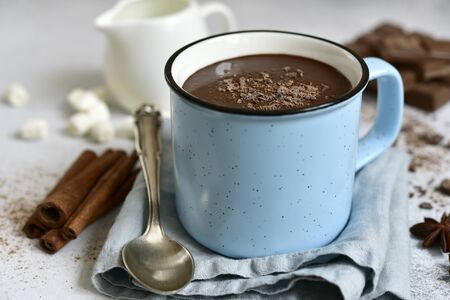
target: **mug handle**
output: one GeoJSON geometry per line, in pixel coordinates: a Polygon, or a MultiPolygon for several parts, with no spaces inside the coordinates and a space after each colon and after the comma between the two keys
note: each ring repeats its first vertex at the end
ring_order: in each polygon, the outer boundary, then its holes
{"type": "Polygon", "coordinates": [[[203,18],[207,18],[209,16],[213,14],[221,14],[224,18],[226,22],[226,26],[225,31],[231,31],[236,30],[237,26],[237,23],[233,13],[227,6],[221,3],[215,2],[211,2],[213,3],[207,3],[200,6],[200,12],[203,18]]]}
{"type": "Polygon", "coordinates": [[[381,59],[373,57],[364,58],[369,70],[369,80],[377,80],[377,115],[375,123],[368,133],[364,137],[359,140],[356,167],[356,172],[378,156],[384,151],[391,146],[397,137],[400,131],[402,121],[404,100],[403,91],[403,84],[399,73],[392,65],[381,59]]]}

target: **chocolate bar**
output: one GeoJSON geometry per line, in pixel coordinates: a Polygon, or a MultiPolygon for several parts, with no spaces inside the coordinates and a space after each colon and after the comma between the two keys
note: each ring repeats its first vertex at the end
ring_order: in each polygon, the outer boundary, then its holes
{"type": "Polygon", "coordinates": [[[430,55],[432,58],[441,59],[449,59],[450,61],[450,41],[442,41],[444,40],[439,41],[430,39],[424,39],[424,44],[428,51],[429,51],[430,55]]]}
{"type": "MultiPolygon", "coordinates": [[[[400,27],[393,24],[385,23],[377,27],[373,30],[357,38],[351,43],[346,45],[351,49],[363,57],[368,56],[378,56],[393,64],[399,71],[403,80],[405,95],[405,102],[427,111],[434,111],[450,100],[450,40],[439,40],[420,32],[406,32],[400,27]]],[[[376,85],[372,83],[367,90],[371,91],[376,91],[376,85]]]]}
{"type": "Polygon", "coordinates": [[[407,91],[411,89],[417,81],[418,78],[415,71],[405,68],[399,68],[399,72],[402,78],[403,82],[404,90],[407,91]]]}
{"type": "Polygon", "coordinates": [[[430,81],[428,82],[424,82],[418,83],[406,92],[405,99],[406,103],[417,107],[427,111],[434,111],[436,110],[446,103],[447,103],[450,98],[450,84],[443,81],[430,81]]]}
{"type": "Polygon", "coordinates": [[[422,80],[429,80],[433,79],[444,78],[450,75],[450,62],[443,60],[429,59],[418,62],[415,66],[422,80]]]}
{"type": "Polygon", "coordinates": [[[403,29],[398,26],[394,24],[388,23],[382,23],[374,29],[373,33],[380,35],[388,36],[389,35],[395,35],[399,34],[400,35],[404,33],[403,29]]]}
{"type": "Polygon", "coordinates": [[[380,56],[384,59],[392,63],[406,63],[413,64],[416,62],[427,58],[428,54],[426,49],[423,46],[421,41],[415,36],[388,36],[381,41],[380,56]]]}
{"type": "Polygon", "coordinates": [[[378,52],[371,46],[365,43],[350,43],[352,44],[347,44],[346,46],[358,54],[363,57],[374,56],[378,55],[378,52]]]}

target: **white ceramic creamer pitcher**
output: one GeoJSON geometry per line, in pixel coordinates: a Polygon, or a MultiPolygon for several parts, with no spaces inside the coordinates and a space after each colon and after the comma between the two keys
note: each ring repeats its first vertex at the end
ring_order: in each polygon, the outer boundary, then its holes
{"type": "Polygon", "coordinates": [[[128,111],[132,112],[142,103],[151,103],[168,114],[170,109],[169,90],[164,79],[164,66],[167,59],[175,50],[188,43],[208,35],[206,17],[213,14],[221,14],[226,22],[227,31],[234,30],[236,26],[235,20],[231,10],[221,3],[208,3],[200,5],[194,0],[124,0],[117,3],[116,6],[100,15],[95,22],[96,27],[107,35],[107,43],[104,66],[104,74],[106,82],[118,105],[128,111]]]}

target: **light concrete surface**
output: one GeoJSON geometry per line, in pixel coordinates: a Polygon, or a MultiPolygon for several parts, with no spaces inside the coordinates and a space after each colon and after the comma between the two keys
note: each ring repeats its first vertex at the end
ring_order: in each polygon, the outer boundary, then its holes
{"type": "MultiPolygon", "coordinates": [[[[0,103],[0,299],[103,299],[90,284],[91,269],[114,217],[114,212],[91,226],[77,239],[53,256],[48,255],[39,250],[35,240],[31,241],[22,236],[20,229],[32,208],[44,195],[64,169],[82,149],[91,148],[99,150],[109,147],[133,148],[132,141],[116,140],[111,144],[98,146],[81,139],[68,137],[64,132],[65,125],[69,110],[64,102],[65,95],[74,87],[92,87],[102,84],[101,66],[104,37],[93,28],[93,19],[101,12],[113,5],[115,1],[105,0],[58,1],[54,0],[0,0],[0,93],[12,82],[18,81],[26,86],[31,96],[30,102],[25,108],[16,109],[0,103]],[[31,117],[42,117],[50,122],[50,137],[42,142],[21,141],[15,136],[22,122],[31,117]]],[[[277,29],[294,31],[317,35],[340,42],[344,42],[384,20],[398,22],[407,28],[433,33],[437,36],[450,38],[450,2],[443,0],[424,1],[416,0],[387,1],[333,0],[312,1],[240,0],[224,0],[235,12],[241,29],[277,29]]],[[[424,251],[417,240],[411,239],[411,292],[414,299],[450,299],[450,290],[447,258],[438,251],[424,251]]],[[[437,182],[446,175],[450,176],[450,152],[427,146],[419,151],[438,158],[437,167],[411,175],[411,191],[416,184],[425,185],[432,178],[437,182]]],[[[450,104],[434,114],[424,114],[413,109],[407,109],[408,118],[416,118],[450,137],[450,104]]],[[[431,211],[419,210],[418,205],[424,198],[411,198],[410,203],[410,224],[420,221],[423,215],[439,216],[446,207],[437,207],[431,211]]],[[[364,111],[363,124],[366,128],[374,114],[373,103],[369,102],[364,111]]],[[[216,33],[221,24],[221,20],[210,20],[216,33]]],[[[440,199],[443,205],[450,205],[450,197],[440,199]]],[[[114,114],[117,121],[122,115],[118,112],[114,114]]],[[[425,197],[432,194],[437,197],[430,189],[425,197]]]]}

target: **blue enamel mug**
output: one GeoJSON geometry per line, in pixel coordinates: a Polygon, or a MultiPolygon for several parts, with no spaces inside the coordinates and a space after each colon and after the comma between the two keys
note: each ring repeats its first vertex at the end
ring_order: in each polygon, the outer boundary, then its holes
{"type": "Polygon", "coordinates": [[[202,245],[225,256],[244,258],[288,253],[327,245],[335,239],[344,228],[350,216],[355,173],[379,155],[393,143],[399,132],[403,113],[403,88],[400,75],[394,67],[379,58],[362,58],[343,46],[321,38],[296,33],[275,31],[240,31],[213,36],[192,43],[175,52],[166,63],[165,76],[171,90],[171,112],[177,216],[189,234],[202,245]],[[215,62],[235,57],[256,54],[282,54],[297,55],[321,61],[334,67],[349,79],[352,85],[351,91],[332,102],[315,107],[285,112],[249,111],[214,106],[186,92],[182,87],[185,80],[196,71],[215,62]],[[370,80],[378,80],[378,107],[377,118],[371,130],[362,139],[358,137],[362,93],[370,80]]]}

